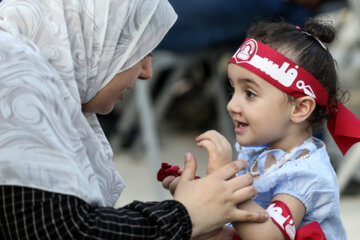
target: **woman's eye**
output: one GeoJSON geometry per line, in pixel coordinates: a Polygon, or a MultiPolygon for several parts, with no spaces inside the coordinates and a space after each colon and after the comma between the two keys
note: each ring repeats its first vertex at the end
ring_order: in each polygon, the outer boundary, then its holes
{"type": "Polygon", "coordinates": [[[249,90],[246,90],[246,94],[247,98],[252,98],[256,97],[256,94],[249,90]]]}

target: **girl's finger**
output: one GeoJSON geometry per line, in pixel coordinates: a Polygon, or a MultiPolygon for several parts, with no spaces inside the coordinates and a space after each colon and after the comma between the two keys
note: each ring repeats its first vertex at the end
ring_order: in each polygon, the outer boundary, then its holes
{"type": "Polygon", "coordinates": [[[196,144],[198,145],[196,146],[204,148],[208,150],[213,148],[217,146],[211,141],[209,140],[202,140],[196,144]]]}

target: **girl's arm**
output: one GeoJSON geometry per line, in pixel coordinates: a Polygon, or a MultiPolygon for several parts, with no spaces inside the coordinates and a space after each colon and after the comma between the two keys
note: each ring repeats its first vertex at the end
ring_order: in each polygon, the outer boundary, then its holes
{"type": "MultiPolygon", "coordinates": [[[[196,138],[199,147],[202,147],[207,149],[209,156],[209,160],[207,170],[208,170],[208,174],[226,164],[232,160],[232,153],[231,146],[224,136],[214,130],[210,130],[202,134],[196,138]]],[[[285,239],[281,231],[275,224],[272,219],[269,218],[266,222],[262,223],[241,222],[238,223],[234,222],[233,225],[241,237],[242,240],[255,239],[264,239],[269,240],[273,239],[277,240],[281,239],[285,239]]],[[[290,210],[296,228],[298,227],[305,214],[305,207],[301,201],[296,198],[286,194],[276,194],[272,200],[273,201],[277,200],[286,204],[290,210]]],[[[238,208],[254,212],[261,212],[265,210],[253,200],[249,200],[237,206],[238,208]]]]}
{"type": "MultiPolygon", "coordinates": [[[[234,222],[232,223],[234,227],[239,234],[242,240],[258,239],[277,240],[281,239],[285,239],[281,231],[275,224],[272,219],[269,218],[266,222],[262,223],[256,223],[244,222],[240,223],[234,222]]],[[[301,201],[296,198],[286,194],[278,194],[271,200],[273,201],[277,200],[281,201],[287,205],[292,215],[295,226],[297,229],[304,216],[305,212],[305,207],[301,201]]],[[[239,208],[254,211],[260,211],[264,209],[255,202],[250,200],[238,205],[239,208]]]]}

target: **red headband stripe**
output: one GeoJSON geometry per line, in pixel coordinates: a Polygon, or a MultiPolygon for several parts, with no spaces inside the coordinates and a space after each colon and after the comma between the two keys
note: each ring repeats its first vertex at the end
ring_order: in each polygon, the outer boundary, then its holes
{"type": "MultiPolygon", "coordinates": [[[[245,41],[234,55],[229,62],[245,68],[268,82],[280,90],[296,98],[308,95],[314,98],[318,105],[325,109],[328,109],[328,104],[329,96],[326,90],[316,78],[304,69],[289,59],[268,46],[254,39],[246,38],[245,41]]],[[[328,123],[328,129],[342,153],[345,154],[352,145],[360,141],[360,119],[356,116],[342,104],[338,102],[337,107],[337,112],[334,113],[328,123]]]]}
{"type": "Polygon", "coordinates": [[[326,90],[310,73],[270,47],[254,39],[247,38],[245,41],[234,55],[229,62],[243,67],[249,70],[270,83],[282,91],[293,97],[298,98],[307,95],[313,97],[320,106],[324,108],[327,106],[329,97],[326,90]]]}

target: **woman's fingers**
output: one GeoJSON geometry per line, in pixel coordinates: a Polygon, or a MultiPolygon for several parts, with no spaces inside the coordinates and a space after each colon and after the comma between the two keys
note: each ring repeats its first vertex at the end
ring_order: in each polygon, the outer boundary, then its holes
{"type": "Polygon", "coordinates": [[[173,182],[176,177],[171,175],[172,176],[169,176],[163,179],[162,184],[162,185],[164,188],[169,190],[169,186],[171,183],[172,182],[173,182]]]}
{"type": "Polygon", "coordinates": [[[171,195],[174,195],[175,191],[180,179],[180,177],[170,176],[169,176],[165,178],[162,182],[163,187],[168,190],[170,191],[171,195]]]}
{"type": "Polygon", "coordinates": [[[248,176],[244,176],[234,177],[237,172],[244,169],[248,166],[247,161],[239,160],[229,163],[212,173],[198,180],[193,180],[196,172],[196,158],[191,154],[186,154],[186,158],[184,171],[177,184],[174,179],[168,186],[171,190],[176,184],[176,191],[174,195],[174,199],[182,203],[188,211],[193,224],[193,236],[197,236],[220,227],[230,221],[235,222],[240,222],[249,221],[260,222],[267,218],[265,213],[254,212],[250,212],[238,209],[239,205],[251,199],[256,193],[255,187],[251,186],[252,178],[248,176]],[[211,212],[211,217],[208,216],[211,212]]]}
{"type": "Polygon", "coordinates": [[[242,174],[244,175],[237,176],[229,180],[229,183],[232,184],[233,188],[233,191],[238,191],[236,190],[242,189],[247,186],[252,186],[253,182],[253,177],[249,174],[242,174]]]}
{"type": "Polygon", "coordinates": [[[241,188],[234,192],[233,193],[233,201],[236,202],[244,202],[256,196],[257,192],[256,188],[254,186],[250,185],[241,188]]]}
{"type": "Polygon", "coordinates": [[[232,217],[231,222],[254,222],[261,223],[266,221],[269,219],[269,215],[266,211],[260,212],[250,211],[238,209],[237,210],[233,212],[233,216],[232,217]]]}
{"type": "Polygon", "coordinates": [[[248,163],[246,161],[242,160],[235,160],[237,161],[233,161],[220,168],[218,171],[214,172],[218,177],[224,180],[227,180],[234,177],[235,174],[240,171],[243,170],[248,167],[248,163]]]}
{"type": "Polygon", "coordinates": [[[176,177],[170,184],[169,186],[169,190],[172,195],[174,195],[175,191],[180,180],[180,177],[176,177]]]}
{"type": "Polygon", "coordinates": [[[185,156],[185,163],[183,171],[181,176],[180,181],[189,181],[195,179],[197,166],[196,160],[193,154],[189,153],[186,153],[185,156]]]}
{"type": "Polygon", "coordinates": [[[196,160],[194,156],[190,153],[186,153],[185,156],[185,164],[184,168],[179,169],[178,172],[181,176],[176,177],[172,175],[167,177],[163,179],[162,184],[164,188],[169,190],[172,195],[174,195],[176,188],[182,178],[183,180],[181,181],[191,180],[195,179],[196,169],[196,160]]]}

